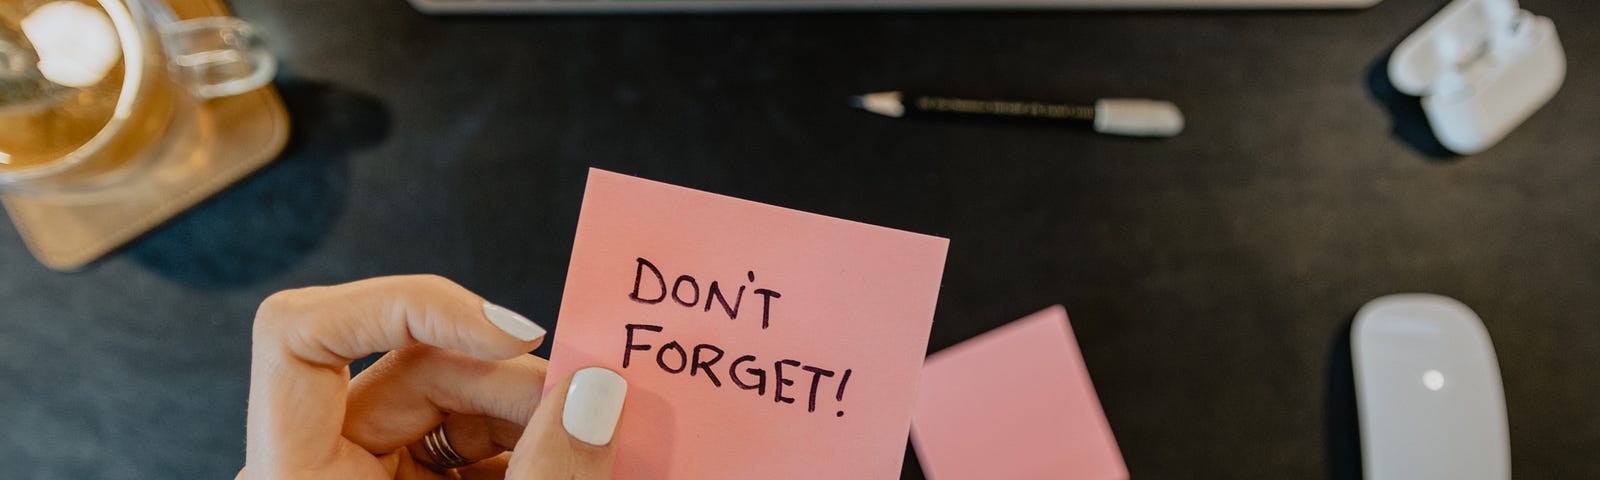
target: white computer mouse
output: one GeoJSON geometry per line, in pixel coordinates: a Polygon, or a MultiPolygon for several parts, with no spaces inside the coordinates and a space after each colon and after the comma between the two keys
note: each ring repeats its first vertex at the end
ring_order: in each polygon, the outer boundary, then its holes
{"type": "Polygon", "coordinates": [[[1503,480],[1511,478],[1508,427],[1500,374],[1492,343],[1479,317],[1459,300],[1433,294],[1400,294],[1378,298],[1363,306],[1353,322],[1351,346],[1365,480],[1503,480]]]}

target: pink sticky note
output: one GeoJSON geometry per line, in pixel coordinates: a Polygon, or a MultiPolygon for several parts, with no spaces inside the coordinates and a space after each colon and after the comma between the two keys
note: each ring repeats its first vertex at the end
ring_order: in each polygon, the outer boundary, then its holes
{"type": "Polygon", "coordinates": [[[687,189],[598,170],[590,171],[556,331],[546,388],[581,368],[600,365],[620,372],[628,382],[628,395],[616,438],[620,451],[615,473],[620,479],[884,479],[898,476],[948,244],[948,240],[852,222],[687,189]]]}
{"type": "Polygon", "coordinates": [[[1012,480],[1045,479],[1120,480],[1129,476],[1095,393],[1063,307],[1056,305],[928,356],[915,409],[912,440],[925,475],[931,480],[1007,479],[1012,480]]]}

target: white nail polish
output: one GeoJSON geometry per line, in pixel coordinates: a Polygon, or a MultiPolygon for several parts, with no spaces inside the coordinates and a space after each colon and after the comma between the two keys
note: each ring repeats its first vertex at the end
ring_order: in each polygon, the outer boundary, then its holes
{"type": "Polygon", "coordinates": [[[604,368],[592,367],[575,372],[568,391],[562,415],[563,426],[571,436],[583,442],[599,446],[607,445],[611,440],[621,413],[627,389],[627,382],[617,374],[604,368]]]}
{"type": "Polygon", "coordinates": [[[483,305],[484,314],[491,323],[500,329],[522,341],[530,341],[545,335],[547,330],[534,322],[510,310],[486,301],[483,305]]]}

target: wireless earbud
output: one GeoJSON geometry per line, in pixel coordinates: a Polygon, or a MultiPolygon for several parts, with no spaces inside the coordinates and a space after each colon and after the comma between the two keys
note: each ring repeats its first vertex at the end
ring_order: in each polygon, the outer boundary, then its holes
{"type": "MultiPolygon", "coordinates": [[[[1487,8],[1490,27],[1489,52],[1492,60],[1502,62],[1513,60],[1519,54],[1525,51],[1535,40],[1534,16],[1525,11],[1515,9],[1514,5],[1508,13],[1503,7],[1487,8]]],[[[1489,1],[1490,5],[1501,5],[1500,1],[1489,1]]]]}
{"type": "Polygon", "coordinates": [[[1505,26],[1510,26],[1522,12],[1516,0],[1483,0],[1480,4],[1480,9],[1488,22],[1488,28],[1492,31],[1496,31],[1505,26]]]}
{"type": "Polygon", "coordinates": [[[1430,95],[1439,98],[1458,98],[1470,95],[1470,89],[1465,80],[1461,71],[1458,67],[1472,60],[1466,56],[1463,42],[1459,36],[1451,34],[1442,34],[1434,37],[1433,44],[1438,63],[1446,68],[1438,69],[1437,78],[1434,80],[1430,95]]]}

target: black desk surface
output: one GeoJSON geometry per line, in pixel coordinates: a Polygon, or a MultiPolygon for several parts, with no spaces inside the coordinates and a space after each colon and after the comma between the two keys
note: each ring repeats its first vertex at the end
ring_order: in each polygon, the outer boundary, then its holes
{"type": "MultiPolygon", "coordinates": [[[[277,80],[297,123],[295,141],[280,162],[80,274],[54,274],[32,261],[9,223],[0,224],[0,466],[20,478],[229,478],[242,462],[250,321],[257,302],[275,290],[397,273],[432,272],[448,276],[498,302],[549,322],[557,311],[586,168],[593,166],[769,203],[953,239],[930,349],[937,350],[1050,304],[1066,304],[1114,432],[1134,478],[1348,478],[1358,475],[1347,350],[1347,323],[1362,303],[1389,292],[1430,291],[1457,297],[1478,311],[1491,331],[1503,370],[1515,474],[1521,478],[1599,478],[1600,417],[1593,409],[1600,391],[1600,147],[1600,1],[1526,0],[1526,8],[1555,19],[1572,66],[1557,97],[1494,150],[1466,158],[1439,156],[1414,100],[1395,94],[1382,75],[1388,50],[1445,2],[1388,0],[1368,11],[1335,12],[856,14],[681,16],[441,18],[419,15],[401,0],[236,2],[237,14],[265,28],[285,67],[277,80]],[[1190,126],[1179,138],[1146,142],[1060,128],[895,121],[844,108],[849,94],[897,88],[979,96],[1078,99],[1131,95],[1170,99],[1183,106],[1190,126]]],[[[922,476],[908,453],[905,477],[922,476]]]]}

